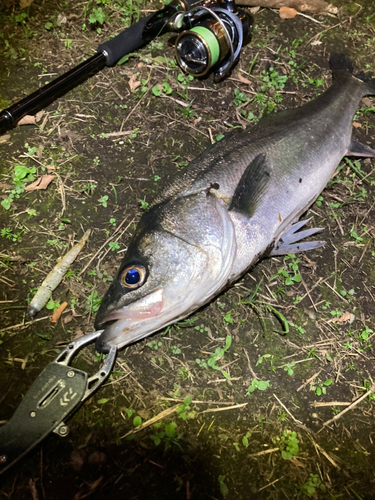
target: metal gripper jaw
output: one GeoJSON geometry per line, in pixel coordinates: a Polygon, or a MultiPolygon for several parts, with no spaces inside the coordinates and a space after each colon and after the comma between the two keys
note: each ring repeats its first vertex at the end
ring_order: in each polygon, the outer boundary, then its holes
{"type": "Polygon", "coordinates": [[[87,399],[102,385],[109,375],[115,363],[117,348],[112,346],[101,369],[91,377],[85,372],[69,365],[73,359],[82,348],[94,342],[102,332],[97,331],[71,342],[40,374],[24,397],[11,419],[0,429],[0,475],[4,472],[46,437],[49,433],[54,432],[63,437],[69,433],[69,429],[65,422],[80,406],[87,399]]]}

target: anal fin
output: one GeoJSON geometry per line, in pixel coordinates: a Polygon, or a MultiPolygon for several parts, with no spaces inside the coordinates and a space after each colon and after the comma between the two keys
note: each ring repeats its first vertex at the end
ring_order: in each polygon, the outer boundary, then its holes
{"type": "Polygon", "coordinates": [[[323,241],[307,241],[301,242],[301,240],[307,238],[324,230],[324,228],[313,228],[298,232],[303,227],[312,219],[303,220],[291,225],[289,229],[275,242],[274,246],[269,255],[270,256],[293,254],[315,249],[322,246],[327,242],[323,241]]]}
{"type": "Polygon", "coordinates": [[[349,149],[347,153],[348,156],[369,157],[375,157],[375,150],[368,146],[363,144],[359,141],[353,137],[352,136],[351,143],[349,149]]]}

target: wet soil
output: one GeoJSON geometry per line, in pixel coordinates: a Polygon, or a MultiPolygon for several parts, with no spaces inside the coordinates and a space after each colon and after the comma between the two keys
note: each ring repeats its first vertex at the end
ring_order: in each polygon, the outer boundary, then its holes
{"type": "MultiPolygon", "coordinates": [[[[373,316],[375,311],[374,236],[374,160],[345,158],[326,189],[309,212],[316,227],[324,227],[325,247],[294,257],[263,260],[237,284],[185,321],[120,351],[110,380],[67,422],[71,431],[65,439],[53,434],[0,478],[0,499],[202,499],[375,499],[374,348],[373,316]],[[140,429],[138,425],[160,415],[155,424],[140,429]]],[[[150,203],[168,181],[219,136],[257,120],[263,113],[301,105],[330,86],[329,54],[344,51],[359,70],[375,74],[374,54],[375,12],[371,1],[354,2],[335,2],[339,15],[302,17],[281,21],[276,11],[262,9],[254,14],[254,34],[228,79],[216,84],[212,77],[188,82],[176,66],[168,34],[154,41],[121,66],[107,68],[49,106],[36,124],[19,127],[0,137],[1,164],[0,171],[1,201],[12,199],[9,207],[0,206],[0,420],[6,424],[39,372],[73,339],[91,332],[99,301],[113,279],[146,203],[150,203]],[[90,228],[91,238],[48,304],[32,321],[24,312],[33,294],[59,257],[90,228]],[[47,190],[24,191],[24,185],[46,173],[56,175],[47,190]],[[52,310],[65,301],[69,304],[55,326],[50,321],[52,310]],[[15,168],[20,165],[31,170],[23,180],[15,180],[15,168]],[[167,91],[154,89],[165,82],[167,91]]],[[[0,108],[7,107],[94,53],[98,44],[127,25],[129,4],[112,2],[34,1],[27,11],[11,0],[0,8],[0,108]],[[90,26],[89,15],[100,6],[107,16],[106,23],[90,26]]],[[[375,99],[365,97],[354,120],[355,136],[375,148],[375,99]]],[[[92,374],[101,368],[99,357],[92,347],[82,350],[73,365],[92,374]]],[[[161,6],[155,3],[140,6],[142,16],[161,6]]],[[[29,414],[23,419],[27,430],[29,414]]]]}

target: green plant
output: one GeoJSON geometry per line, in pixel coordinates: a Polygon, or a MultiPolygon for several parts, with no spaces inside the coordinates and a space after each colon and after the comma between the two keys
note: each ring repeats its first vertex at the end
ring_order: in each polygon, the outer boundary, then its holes
{"type": "Polygon", "coordinates": [[[249,101],[250,100],[248,96],[239,90],[240,89],[235,88],[234,91],[234,96],[233,103],[236,107],[249,101]]]}
{"type": "Polygon", "coordinates": [[[263,363],[263,361],[264,361],[268,360],[270,364],[270,370],[275,371],[275,367],[273,365],[273,360],[274,356],[270,354],[265,354],[263,355],[258,355],[258,359],[256,365],[257,366],[263,363]]]}
{"type": "Polygon", "coordinates": [[[136,416],[135,418],[134,416],[133,422],[133,426],[136,427],[141,427],[143,422],[142,423],[142,418],[140,416],[136,416]]]}
{"type": "Polygon", "coordinates": [[[124,410],[128,418],[130,418],[137,412],[134,409],[126,408],[124,408],[124,410]]]}
{"type": "MultiPolygon", "coordinates": [[[[372,385],[372,382],[367,380],[364,380],[363,383],[363,391],[368,391],[372,385]]],[[[371,392],[368,397],[369,402],[370,401],[374,401],[375,399],[375,393],[373,392],[371,392]]]]}
{"type": "Polygon", "coordinates": [[[196,330],[200,332],[201,333],[208,332],[209,330],[209,328],[204,326],[204,324],[200,324],[202,325],[198,325],[194,327],[195,329],[196,330]]]}
{"type": "MultiPolygon", "coordinates": [[[[99,24],[100,26],[104,26],[103,25],[106,20],[106,16],[102,8],[100,7],[96,9],[94,8],[92,11],[89,16],[89,23],[94,26],[99,24]]],[[[96,30],[98,34],[102,34],[100,33],[102,32],[100,27],[97,27],[96,30]]]]}
{"type": "Polygon", "coordinates": [[[181,354],[181,349],[176,346],[170,346],[170,348],[169,348],[172,354],[177,355],[181,354]]]}
{"type": "Polygon", "coordinates": [[[181,115],[180,113],[179,118],[184,117],[189,120],[192,119],[196,119],[197,117],[197,115],[195,111],[192,107],[193,101],[191,101],[188,106],[182,107],[178,107],[177,109],[181,111],[181,115]]]}
{"type": "Polygon", "coordinates": [[[107,206],[107,202],[109,198],[107,195],[102,196],[99,200],[98,198],[98,201],[105,209],[107,206]]]}
{"type": "Polygon", "coordinates": [[[86,310],[90,310],[94,315],[99,309],[102,299],[96,290],[93,290],[89,295],[86,301],[86,310]]]}
{"type": "Polygon", "coordinates": [[[226,476],[224,475],[219,475],[218,480],[220,488],[220,491],[224,498],[225,497],[226,497],[229,492],[229,490],[227,486],[224,481],[226,476]]]}
{"type": "Polygon", "coordinates": [[[366,324],[365,326],[365,330],[362,331],[358,338],[360,340],[367,340],[369,337],[373,332],[372,328],[371,330],[366,324]]]}
{"type": "Polygon", "coordinates": [[[172,93],[172,89],[167,81],[165,81],[161,84],[158,84],[153,87],[152,89],[152,93],[157,97],[161,96],[162,93],[169,95],[172,93]]]}
{"type": "Polygon", "coordinates": [[[231,315],[231,311],[230,311],[226,313],[223,318],[224,322],[231,324],[232,324],[234,320],[233,319],[231,315]]]}
{"type": "Polygon", "coordinates": [[[269,381],[263,381],[255,379],[253,379],[250,385],[249,387],[248,385],[247,394],[245,395],[249,395],[256,390],[263,391],[265,390],[270,386],[269,381]]]}
{"type": "MultiPolygon", "coordinates": [[[[173,422],[165,425],[163,430],[155,434],[150,436],[156,447],[163,442],[165,446],[165,452],[173,446],[171,445],[175,445],[182,450],[181,446],[177,441],[182,437],[182,433],[177,433],[177,424],[173,422]]],[[[163,423],[159,422],[153,426],[155,429],[159,429],[163,423]]]]}
{"type": "Polygon", "coordinates": [[[162,347],[163,343],[160,341],[153,340],[147,344],[148,347],[152,349],[157,350],[162,347]]]}
{"type": "Polygon", "coordinates": [[[218,347],[214,350],[216,351],[210,355],[210,359],[207,361],[207,365],[216,370],[220,370],[222,374],[225,378],[230,378],[229,374],[216,365],[216,362],[221,359],[222,359],[226,351],[230,348],[232,341],[232,337],[228,335],[227,334],[224,347],[218,347]]]}
{"type": "Polygon", "coordinates": [[[120,246],[118,242],[109,242],[108,244],[112,251],[116,251],[120,249],[120,246]]]}
{"type": "Polygon", "coordinates": [[[268,73],[266,70],[262,71],[263,78],[262,79],[263,83],[261,87],[261,91],[264,92],[268,89],[279,90],[283,89],[288,78],[286,75],[280,75],[273,67],[269,67],[268,73]]]}
{"type": "Polygon", "coordinates": [[[278,442],[282,457],[285,460],[291,460],[294,456],[298,454],[299,450],[297,435],[295,431],[285,430],[282,435],[280,439],[275,441],[279,441],[278,442]]]}
{"type": "Polygon", "coordinates": [[[9,209],[14,198],[19,198],[21,193],[23,193],[27,182],[31,182],[35,179],[34,175],[36,172],[36,167],[29,168],[22,165],[16,165],[14,169],[13,180],[14,187],[11,191],[8,197],[2,200],[1,204],[5,210],[9,210],[9,209]]]}
{"type": "Polygon", "coordinates": [[[14,242],[18,241],[24,231],[23,227],[21,226],[19,226],[20,231],[17,233],[13,233],[13,230],[9,227],[3,228],[0,233],[1,235],[1,237],[5,237],[5,238],[13,241],[14,242]]]}
{"type": "Polygon", "coordinates": [[[138,199],[138,201],[141,205],[141,209],[143,210],[147,210],[147,209],[149,205],[149,203],[144,200],[140,199],[138,199]]]}
{"type": "Polygon", "coordinates": [[[121,21],[124,25],[129,26],[134,19],[134,23],[139,21],[140,15],[140,7],[144,0],[127,0],[120,3],[121,7],[119,10],[121,17],[121,21]]]}
{"type": "Polygon", "coordinates": [[[205,361],[198,358],[195,361],[197,365],[201,367],[202,368],[207,368],[207,363],[205,361]]]}
{"type": "Polygon", "coordinates": [[[317,196],[319,197],[315,200],[317,201],[315,202],[318,207],[319,207],[323,204],[322,203],[324,200],[322,196],[317,196]]]}
{"type": "Polygon", "coordinates": [[[194,78],[192,75],[188,75],[181,73],[180,72],[177,76],[177,81],[184,86],[185,90],[184,94],[177,92],[184,100],[188,100],[189,99],[188,94],[188,84],[194,80],[194,78]]]}
{"type": "Polygon", "coordinates": [[[308,478],[307,482],[302,485],[298,494],[298,499],[301,495],[305,495],[309,497],[309,498],[313,498],[316,494],[316,490],[318,489],[322,492],[326,492],[326,488],[324,484],[320,479],[318,475],[310,473],[309,480],[308,478]]]}
{"type": "Polygon", "coordinates": [[[192,397],[189,393],[184,399],[183,403],[176,409],[176,412],[181,419],[184,420],[191,419],[195,417],[196,413],[195,411],[191,411],[190,405],[192,401],[192,397]]]}
{"type": "Polygon", "coordinates": [[[60,307],[60,302],[56,301],[56,303],[51,297],[47,303],[45,307],[46,307],[46,309],[55,311],[56,310],[60,307]]]}
{"type": "Polygon", "coordinates": [[[68,247],[69,246],[68,243],[65,242],[57,239],[58,238],[54,238],[54,239],[47,240],[47,244],[52,245],[50,246],[54,246],[57,248],[61,250],[68,247]]]}
{"type": "Polygon", "coordinates": [[[310,383],[310,390],[313,391],[319,396],[323,394],[326,394],[326,387],[332,384],[333,383],[333,379],[327,379],[326,381],[322,382],[318,378],[317,380],[310,383]]]}
{"type": "Polygon", "coordinates": [[[12,13],[10,17],[12,21],[16,23],[21,25],[24,31],[26,39],[32,37],[30,36],[35,35],[35,34],[29,26],[27,22],[29,21],[29,16],[27,12],[23,11],[17,14],[13,13],[12,13]]]}
{"type": "Polygon", "coordinates": [[[293,361],[290,363],[286,363],[286,365],[284,367],[284,371],[286,371],[288,375],[292,376],[294,372],[293,368],[294,368],[296,363],[293,361]]]}
{"type": "Polygon", "coordinates": [[[245,448],[248,447],[249,443],[249,439],[252,435],[252,433],[251,432],[247,432],[242,438],[242,443],[245,448]]]}
{"type": "Polygon", "coordinates": [[[141,85],[135,89],[134,93],[138,98],[142,98],[145,93],[149,90],[148,84],[148,80],[144,78],[141,78],[141,85]]]}

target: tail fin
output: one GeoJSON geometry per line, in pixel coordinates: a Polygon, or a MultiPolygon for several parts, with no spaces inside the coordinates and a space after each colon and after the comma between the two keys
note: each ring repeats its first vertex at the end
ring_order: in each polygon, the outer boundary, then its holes
{"type": "MultiPolygon", "coordinates": [[[[348,60],[344,54],[332,54],[329,61],[333,76],[334,81],[345,78],[345,80],[348,76],[353,74],[353,67],[352,63],[348,60]]],[[[353,76],[358,79],[362,81],[365,85],[364,95],[375,95],[375,78],[371,75],[367,73],[361,72],[353,76]]]]}
{"type": "Polygon", "coordinates": [[[369,73],[359,72],[354,76],[365,83],[368,90],[366,95],[375,95],[375,78],[369,73]]]}
{"type": "Polygon", "coordinates": [[[337,78],[337,76],[348,73],[351,74],[353,73],[353,67],[352,63],[348,60],[344,54],[331,54],[329,62],[330,66],[333,76],[333,78],[337,78]]]}

